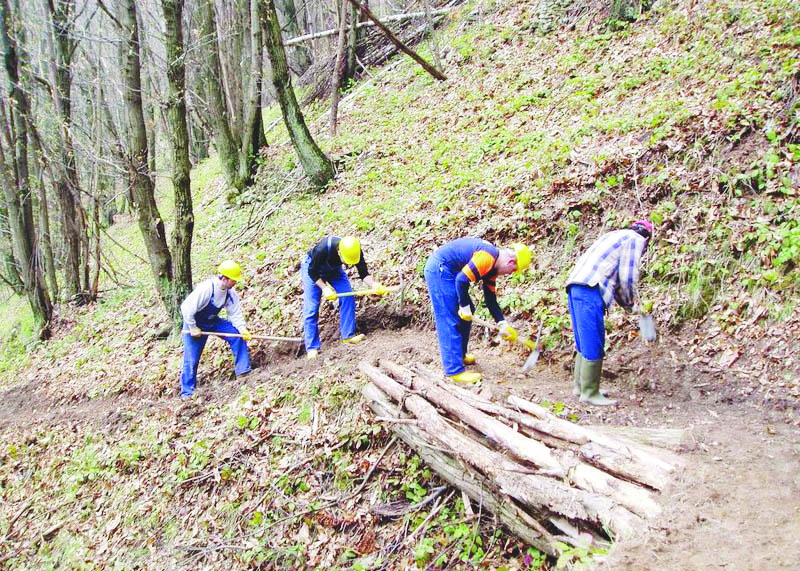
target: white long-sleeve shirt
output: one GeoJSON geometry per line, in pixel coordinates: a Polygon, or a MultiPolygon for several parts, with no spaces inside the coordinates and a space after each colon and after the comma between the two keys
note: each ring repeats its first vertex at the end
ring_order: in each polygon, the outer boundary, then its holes
{"type": "Polygon", "coordinates": [[[181,305],[181,311],[185,325],[189,327],[196,326],[195,314],[209,305],[213,298],[213,302],[216,307],[220,307],[226,311],[228,320],[240,331],[246,329],[246,323],[242,313],[238,294],[234,288],[223,290],[220,278],[215,276],[198,284],[181,305]]]}

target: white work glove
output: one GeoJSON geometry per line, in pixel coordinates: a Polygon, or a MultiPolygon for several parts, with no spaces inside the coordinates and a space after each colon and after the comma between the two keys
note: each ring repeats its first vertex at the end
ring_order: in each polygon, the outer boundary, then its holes
{"type": "Polygon", "coordinates": [[[199,337],[203,334],[202,333],[200,328],[196,326],[192,326],[189,328],[189,332],[190,336],[195,337],[199,337]]]}
{"type": "Polygon", "coordinates": [[[322,296],[327,300],[334,301],[337,297],[335,290],[331,287],[326,285],[326,286],[322,288],[322,296]]]}
{"type": "Polygon", "coordinates": [[[507,323],[508,322],[504,320],[498,323],[499,332],[501,337],[506,340],[512,342],[516,341],[518,337],[517,331],[507,323]]]}
{"type": "Polygon", "coordinates": [[[461,320],[468,321],[472,321],[473,316],[472,311],[470,306],[466,306],[462,307],[459,307],[458,311],[458,315],[461,320]]]}

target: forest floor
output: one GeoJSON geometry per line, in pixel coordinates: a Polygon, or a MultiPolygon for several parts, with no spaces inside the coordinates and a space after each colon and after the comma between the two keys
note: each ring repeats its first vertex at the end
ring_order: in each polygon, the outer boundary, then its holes
{"type": "MultiPolygon", "coordinates": [[[[755,394],[741,383],[720,384],[719,374],[691,364],[681,349],[689,340],[667,335],[648,345],[635,338],[607,357],[603,385],[619,405],[607,408],[583,407],[572,397],[568,354],[544,354],[531,374],[523,375],[520,368],[524,355],[492,339],[474,327],[472,347],[479,360],[475,367],[485,378],[474,390],[499,399],[510,393],[542,403],[558,403],[581,424],[686,429],[689,436],[679,454],[685,462],[671,487],[659,495],[664,514],[640,535],[617,544],[606,558],[597,558],[600,569],[737,569],[795,569],[800,546],[800,431],[797,425],[797,401],[791,406],[768,406],[762,398],[730,398],[737,394],[755,394]]],[[[286,347],[253,352],[258,371],[239,380],[254,387],[275,377],[308,378],[319,372],[347,377],[356,391],[364,384],[357,363],[385,358],[404,363],[439,364],[435,331],[404,325],[409,314],[394,314],[380,310],[367,312],[359,327],[369,333],[365,342],[355,347],[337,345],[334,340],[336,322],[332,319],[322,325],[327,348],[318,361],[310,362],[286,347]]],[[[111,431],[138,410],[149,409],[182,422],[223,406],[241,390],[241,381],[204,379],[201,366],[199,398],[186,404],[175,398],[143,398],[130,394],[59,405],[26,384],[6,391],[0,403],[1,429],[73,430],[78,422],[111,431]]],[[[376,553],[388,547],[378,539],[373,539],[376,553]]]]}

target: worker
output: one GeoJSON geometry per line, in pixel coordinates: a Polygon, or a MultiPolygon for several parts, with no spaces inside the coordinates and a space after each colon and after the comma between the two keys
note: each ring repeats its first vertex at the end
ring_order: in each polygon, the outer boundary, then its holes
{"type": "Polygon", "coordinates": [[[359,276],[367,287],[374,290],[379,295],[386,295],[389,290],[373,279],[368,270],[363,256],[359,239],[352,236],[340,237],[330,236],[319,241],[304,257],[301,263],[301,275],[304,294],[303,319],[304,343],[308,359],[317,359],[321,347],[318,324],[319,310],[321,298],[332,301],[339,300],[341,339],[343,343],[356,344],[364,339],[364,334],[356,335],[355,302],[353,296],[337,297],[340,294],[352,292],[351,285],[342,265],[356,266],[359,276]]]}
{"type": "Polygon", "coordinates": [[[495,282],[497,276],[525,270],[531,263],[531,250],[523,244],[513,244],[511,248],[499,249],[485,240],[474,238],[461,238],[450,242],[437,249],[427,261],[424,272],[425,278],[432,304],[444,373],[452,380],[459,383],[477,383],[481,378],[479,373],[465,371],[465,366],[476,363],[476,357],[467,351],[473,313],[475,308],[468,291],[470,284],[482,280],[485,304],[498,324],[501,336],[508,341],[515,341],[519,334],[507,323],[497,301],[495,282]]]}
{"type": "Polygon", "coordinates": [[[239,264],[232,260],[225,260],[218,267],[217,275],[198,284],[182,303],[183,329],[184,357],[181,378],[181,400],[187,400],[191,398],[195,390],[198,363],[208,337],[205,332],[237,334],[242,337],[225,337],[233,353],[235,374],[239,377],[252,371],[247,343],[252,337],[246,326],[242,313],[238,294],[233,288],[243,278],[239,264]],[[227,319],[219,317],[219,313],[223,308],[226,312],[227,319]]]}
{"type": "Polygon", "coordinates": [[[652,235],[653,225],[647,220],[638,220],[627,228],[603,233],[578,260],[567,280],[566,289],[576,348],[576,354],[573,374],[574,392],[581,402],[593,405],[613,405],[617,402],[601,394],[599,389],[604,353],[605,332],[604,315],[614,300],[627,311],[636,310],[638,301],[637,289],[641,258],[652,235]]]}

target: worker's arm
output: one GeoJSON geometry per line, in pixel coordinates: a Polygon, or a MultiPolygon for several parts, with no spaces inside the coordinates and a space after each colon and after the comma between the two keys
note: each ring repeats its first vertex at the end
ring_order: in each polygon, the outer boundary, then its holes
{"type": "Polygon", "coordinates": [[[499,323],[505,320],[503,313],[497,302],[495,277],[486,277],[483,282],[483,290],[485,303],[495,321],[499,323]]]}
{"type": "Polygon", "coordinates": [[[474,252],[470,260],[457,275],[455,280],[459,306],[462,309],[471,307],[472,303],[468,292],[470,284],[476,282],[488,274],[494,267],[496,259],[493,255],[484,250],[479,250],[474,252]]]}
{"type": "Polygon", "coordinates": [[[618,282],[614,292],[615,301],[624,309],[629,310],[637,303],[638,297],[638,286],[641,258],[646,242],[644,238],[634,234],[621,248],[618,269],[618,282]]]}
{"type": "Polygon", "coordinates": [[[196,313],[207,306],[211,300],[213,293],[213,287],[212,280],[207,280],[200,283],[187,297],[181,305],[181,311],[184,322],[189,329],[196,327],[196,322],[195,317],[196,313]]]}
{"type": "Polygon", "coordinates": [[[228,320],[242,333],[246,333],[247,329],[245,320],[243,316],[238,293],[234,289],[230,289],[224,308],[226,312],[228,320]]]}

